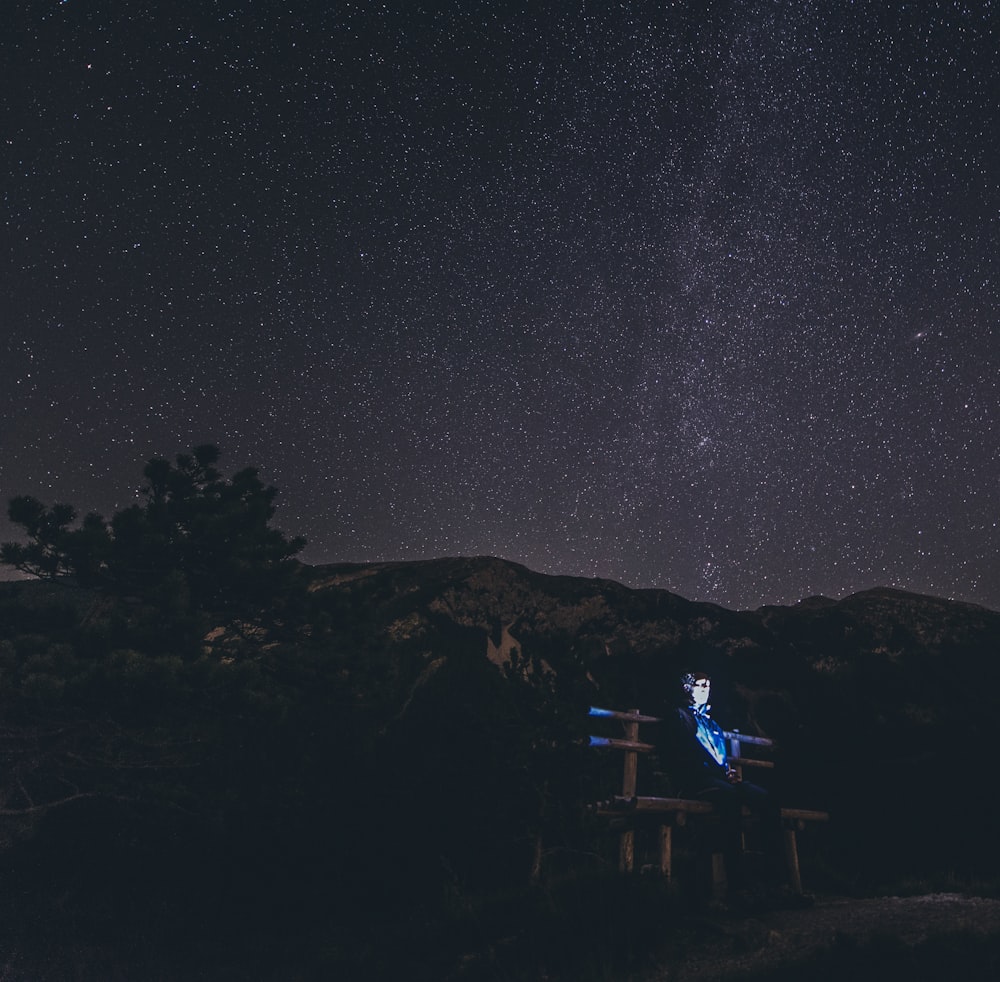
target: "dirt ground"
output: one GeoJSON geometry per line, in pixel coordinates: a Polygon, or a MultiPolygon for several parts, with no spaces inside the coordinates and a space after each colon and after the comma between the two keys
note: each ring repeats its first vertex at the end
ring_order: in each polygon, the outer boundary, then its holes
{"type": "Polygon", "coordinates": [[[1000,900],[941,893],[921,896],[863,899],[817,898],[812,908],[772,910],[756,914],[720,916],[713,919],[704,939],[686,953],[682,961],[656,975],[650,982],[720,982],[794,963],[840,942],[862,943],[874,937],[890,937],[911,946],[937,934],[955,932],[987,935],[1000,933],[1000,900]]]}

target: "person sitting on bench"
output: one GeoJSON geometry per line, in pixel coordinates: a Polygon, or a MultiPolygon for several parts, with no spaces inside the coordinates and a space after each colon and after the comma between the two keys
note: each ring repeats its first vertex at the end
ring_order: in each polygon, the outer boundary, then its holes
{"type": "Polygon", "coordinates": [[[718,845],[726,860],[727,876],[731,887],[739,888],[745,885],[742,842],[743,828],[743,806],[747,807],[759,824],[762,850],[776,865],[782,849],[780,806],[769,791],[751,782],[743,780],[730,764],[724,731],[710,716],[711,678],[703,672],[692,672],[681,677],[681,686],[687,703],[677,708],[670,734],[669,769],[675,779],[679,796],[711,801],[722,820],[721,839],[718,845]]]}

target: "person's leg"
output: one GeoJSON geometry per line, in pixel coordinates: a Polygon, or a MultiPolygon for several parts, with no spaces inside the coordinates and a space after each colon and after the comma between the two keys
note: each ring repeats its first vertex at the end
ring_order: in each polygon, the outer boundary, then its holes
{"type": "Polygon", "coordinates": [[[719,823],[711,842],[712,853],[721,853],[724,859],[729,889],[742,889],[744,877],[743,865],[741,861],[742,801],[737,785],[721,780],[713,780],[697,793],[698,798],[709,801],[713,804],[719,823]]]}
{"type": "Polygon", "coordinates": [[[784,876],[784,850],[780,806],[775,797],[768,790],[745,780],[736,786],[741,805],[745,805],[751,813],[752,822],[756,825],[756,845],[764,855],[765,869],[770,878],[780,881],[784,876]]]}

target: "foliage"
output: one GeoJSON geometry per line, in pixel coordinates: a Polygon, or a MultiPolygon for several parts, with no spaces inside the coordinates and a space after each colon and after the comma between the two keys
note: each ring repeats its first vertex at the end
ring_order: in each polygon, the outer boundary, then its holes
{"type": "MultiPolygon", "coordinates": [[[[7,515],[13,523],[22,527],[30,540],[26,545],[10,542],[4,543],[0,549],[0,561],[30,575],[49,578],[68,576],[75,572],[71,544],[77,535],[69,529],[77,516],[75,509],[67,504],[56,504],[48,509],[39,501],[28,495],[11,499],[7,515]]],[[[88,516],[84,523],[90,531],[97,524],[103,531],[103,523],[98,516],[88,516]]]]}
{"type": "Polygon", "coordinates": [[[176,463],[154,457],[144,466],[143,504],[135,504],[116,513],[109,522],[92,512],[75,528],[76,511],[71,505],[57,504],[49,508],[30,496],[11,499],[8,517],[23,530],[28,542],[3,544],[0,561],[35,576],[55,580],[71,578],[80,585],[140,605],[130,616],[142,646],[154,646],[166,636],[189,644],[199,641],[208,627],[223,624],[240,629],[279,625],[297,594],[297,567],[293,559],[305,543],[270,527],[277,489],[263,484],[254,468],[243,469],[226,480],[216,468],[219,450],[207,444],[176,457],[176,463]]]}
{"type": "MultiPolygon", "coordinates": [[[[271,643],[258,657],[233,660],[210,649],[183,656],[95,645],[93,620],[114,616],[111,609],[90,607],[87,621],[68,615],[62,598],[33,611],[21,599],[34,584],[9,584],[0,594],[0,825],[8,888],[26,897],[43,921],[60,918],[64,906],[76,911],[73,927],[162,939],[184,935],[197,944],[261,931],[295,931],[311,909],[329,912],[329,885],[346,865],[358,841],[340,837],[342,803],[357,782],[360,753],[354,734],[365,731],[342,657],[321,644],[271,643]]],[[[32,940],[34,927],[9,911],[8,931],[32,940]]]]}

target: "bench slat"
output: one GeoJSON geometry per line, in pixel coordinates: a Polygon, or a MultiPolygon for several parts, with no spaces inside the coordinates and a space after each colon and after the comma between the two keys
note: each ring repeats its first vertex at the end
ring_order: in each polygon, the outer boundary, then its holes
{"type": "Polygon", "coordinates": [[[728,762],[732,767],[743,766],[771,769],[775,768],[775,762],[756,758],[729,757],[728,762]]]}
{"type": "MultiPolygon", "coordinates": [[[[630,797],[616,796],[611,799],[597,803],[596,810],[598,814],[619,815],[632,812],[658,813],[712,814],[714,807],[710,801],[698,799],[672,798],[649,796],[640,796],[630,797]]],[[[781,818],[801,821],[829,821],[829,813],[818,810],[791,808],[781,808],[781,818]]],[[[750,815],[750,810],[744,806],[744,813],[750,815]]]]}
{"type": "Polygon", "coordinates": [[[653,745],[641,742],[622,739],[593,736],[589,736],[589,745],[592,747],[608,747],[618,749],[633,750],[639,752],[650,752],[654,749],[653,745]]]}
{"type": "Polygon", "coordinates": [[[801,821],[829,821],[830,817],[828,813],[824,811],[789,808],[781,808],[781,817],[788,819],[793,819],[801,821]]]}
{"type": "Polygon", "coordinates": [[[589,707],[588,715],[592,717],[611,718],[618,719],[630,722],[649,723],[662,722],[661,718],[637,713],[626,712],[604,709],[597,707],[589,707]]]}

